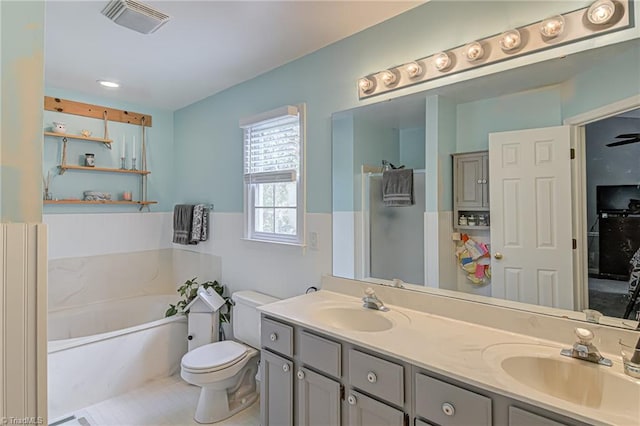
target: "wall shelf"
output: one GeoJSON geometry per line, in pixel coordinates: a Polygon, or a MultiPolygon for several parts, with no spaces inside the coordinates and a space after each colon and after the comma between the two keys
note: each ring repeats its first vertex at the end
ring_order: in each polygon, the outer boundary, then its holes
{"type": "Polygon", "coordinates": [[[117,201],[113,200],[107,201],[97,201],[75,200],[44,200],[44,204],[83,204],[106,205],[138,205],[143,206],[153,204],[157,204],[157,201],[117,201]]]}
{"type": "Polygon", "coordinates": [[[80,135],[74,135],[61,133],[51,132],[46,132],[45,130],[44,135],[46,136],[50,136],[54,137],[71,139],[89,141],[93,142],[97,142],[110,145],[113,141],[110,139],[99,138],[93,137],[87,137],[80,135]]]}
{"type": "Polygon", "coordinates": [[[123,169],[96,167],[80,166],[65,164],[67,165],[57,165],[60,170],[60,174],[67,170],[95,171],[99,172],[118,173],[132,174],[147,175],[152,172],[148,171],[123,169]]]}

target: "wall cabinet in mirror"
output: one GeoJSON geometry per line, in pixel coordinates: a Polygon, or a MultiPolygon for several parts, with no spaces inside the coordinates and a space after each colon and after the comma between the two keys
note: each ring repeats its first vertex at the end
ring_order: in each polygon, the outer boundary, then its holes
{"type": "Polygon", "coordinates": [[[489,229],[489,168],[488,151],[481,151],[471,153],[453,154],[453,182],[454,228],[461,229],[489,229]]]}

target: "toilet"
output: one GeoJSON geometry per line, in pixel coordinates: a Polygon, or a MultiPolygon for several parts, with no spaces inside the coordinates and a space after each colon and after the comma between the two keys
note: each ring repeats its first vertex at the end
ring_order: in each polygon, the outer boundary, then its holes
{"type": "MultiPolygon", "coordinates": [[[[261,305],[277,301],[276,298],[252,291],[240,291],[232,294],[232,299],[235,303],[232,309],[231,323],[235,340],[228,340],[205,344],[190,351],[183,356],[181,363],[181,376],[185,382],[202,387],[194,418],[199,423],[214,423],[232,416],[252,404],[259,397],[255,379],[258,371],[260,340],[260,313],[256,308],[261,305]]],[[[211,334],[214,341],[217,332],[211,334]]],[[[212,312],[211,315],[217,316],[219,312],[212,312]]]]}

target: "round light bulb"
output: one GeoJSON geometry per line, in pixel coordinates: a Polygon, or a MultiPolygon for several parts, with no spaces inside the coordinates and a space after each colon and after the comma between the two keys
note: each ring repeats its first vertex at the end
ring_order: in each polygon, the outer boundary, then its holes
{"type": "Polygon", "coordinates": [[[499,42],[500,46],[503,51],[510,51],[516,49],[520,46],[522,41],[520,33],[517,29],[513,29],[503,33],[501,37],[499,42]]]}
{"type": "Polygon", "coordinates": [[[589,7],[587,11],[587,19],[593,24],[597,25],[601,25],[605,24],[610,21],[613,16],[615,12],[615,5],[613,1],[609,0],[598,0],[589,7]]]}
{"type": "Polygon", "coordinates": [[[434,64],[437,70],[442,71],[446,70],[451,64],[451,59],[448,53],[444,52],[441,52],[434,55],[434,64]]]}
{"type": "Polygon", "coordinates": [[[483,57],[484,53],[484,49],[481,43],[477,42],[472,42],[466,46],[465,51],[465,55],[468,61],[471,62],[475,61],[483,57]]]}
{"type": "Polygon", "coordinates": [[[407,74],[408,74],[410,78],[415,78],[421,75],[422,73],[422,67],[416,62],[412,62],[406,65],[406,67],[407,74]]]}
{"type": "Polygon", "coordinates": [[[359,80],[358,85],[361,91],[365,93],[367,93],[373,90],[375,86],[374,81],[367,77],[364,77],[359,80]]]}
{"type": "Polygon", "coordinates": [[[563,16],[559,15],[548,18],[543,21],[540,27],[540,33],[545,37],[550,38],[554,38],[560,35],[564,30],[565,24],[565,20],[563,16]]]}
{"type": "Polygon", "coordinates": [[[397,76],[394,72],[390,70],[387,70],[382,73],[381,79],[386,86],[390,86],[394,84],[397,80],[397,76]]]}

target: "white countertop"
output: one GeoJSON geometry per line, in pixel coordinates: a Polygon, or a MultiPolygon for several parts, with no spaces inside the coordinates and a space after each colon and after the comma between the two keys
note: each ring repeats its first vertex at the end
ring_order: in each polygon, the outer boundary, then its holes
{"type": "MultiPolygon", "coordinates": [[[[388,318],[396,325],[387,331],[365,332],[348,330],[331,326],[314,315],[319,307],[342,306],[346,305],[361,306],[360,298],[322,290],[317,292],[284,300],[259,307],[265,314],[395,358],[436,373],[556,412],[589,423],[595,424],[640,426],[640,402],[622,413],[605,411],[600,407],[574,404],[532,389],[515,380],[483,356],[483,351],[493,346],[503,344],[525,344],[554,347],[559,355],[560,349],[571,345],[526,336],[392,305],[387,305],[390,309],[388,318]]],[[[624,375],[621,358],[616,354],[602,354],[614,361],[611,372],[640,387],[640,381],[624,375]]],[[[606,396],[615,399],[615,394],[606,396]]],[[[567,358],[571,361],[586,362],[567,358]]]]}

